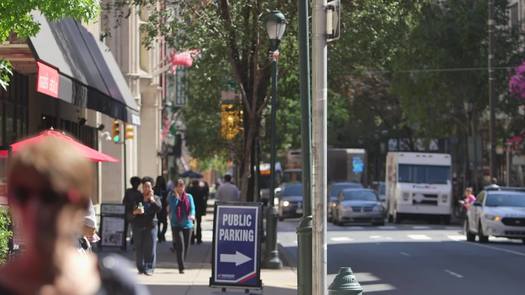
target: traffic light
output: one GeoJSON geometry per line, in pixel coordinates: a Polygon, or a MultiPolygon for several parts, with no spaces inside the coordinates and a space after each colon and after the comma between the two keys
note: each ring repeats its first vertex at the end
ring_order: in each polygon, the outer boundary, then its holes
{"type": "Polygon", "coordinates": [[[121,138],[120,122],[118,120],[114,120],[112,126],[112,139],[114,143],[119,143],[121,138]]]}
{"type": "Polygon", "coordinates": [[[134,126],[129,124],[126,124],[125,127],[125,133],[124,135],[126,140],[135,138],[134,137],[134,126]]]}
{"type": "Polygon", "coordinates": [[[242,129],[242,113],[238,110],[234,104],[221,104],[221,134],[225,139],[229,140],[233,140],[242,129]]]}

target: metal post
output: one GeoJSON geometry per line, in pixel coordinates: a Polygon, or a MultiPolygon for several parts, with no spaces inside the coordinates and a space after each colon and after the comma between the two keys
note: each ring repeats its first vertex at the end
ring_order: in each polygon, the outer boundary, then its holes
{"type": "Polygon", "coordinates": [[[327,125],[327,51],[326,28],[326,0],[313,0],[312,36],[312,73],[313,77],[312,82],[313,90],[312,123],[313,128],[312,141],[313,162],[312,173],[313,187],[312,196],[315,196],[314,200],[313,229],[313,273],[314,277],[312,281],[313,285],[313,294],[320,295],[327,295],[327,283],[326,276],[327,272],[326,213],[327,209],[326,206],[327,194],[326,183],[327,125]]]}
{"type": "MultiPolygon", "coordinates": [[[[266,255],[265,267],[273,269],[277,269],[282,268],[282,263],[279,257],[277,246],[277,210],[274,204],[276,181],[275,183],[276,145],[276,122],[277,100],[277,61],[274,57],[272,61],[272,87],[271,110],[271,150],[270,171],[271,169],[269,200],[267,216],[267,232],[266,255]]],[[[276,46],[272,46],[272,52],[276,50],[276,46]]]]}
{"type": "Polygon", "coordinates": [[[496,147],[495,128],[495,80],[493,67],[494,65],[494,53],[495,40],[494,36],[495,24],[494,14],[495,16],[494,0],[488,0],[488,11],[489,9],[488,18],[488,58],[489,100],[490,115],[489,116],[490,123],[489,124],[489,132],[490,148],[489,153],[490,179],[491,183],[493,178],[496,174],[495,168],[495,162],[496,156],[495,151],[496,147]]]}
{"type": "Polygon", "coordinates": [[[298,258],[297,273],[298,295],[312,295],[312,210],[311,187],[311,109],[310,82],[310,65],[309,42],[308,0],[298,0],[298,10],[299,32],[298,36],[299,46],[300,91],[302,116],[301,120],[302,124],[301,132],[302,140],[302,154],[303,170],[302,174],[304,203],[303,210],[303,217],[297,229],[298,241],[298,258]]]}
{"type": "Polygon", "coordinates": [[[510,144],[506,144],[506,181],[506,186],[510,186],[510,170],[511,172],[510,165],[511,165],[510,160],[511,146],[510,144]]]}

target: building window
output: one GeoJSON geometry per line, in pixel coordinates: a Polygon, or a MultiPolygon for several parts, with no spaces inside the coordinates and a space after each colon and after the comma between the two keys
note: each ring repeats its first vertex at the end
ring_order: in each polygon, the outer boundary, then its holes
{"type": "Polygon", "coordinates": [[[0,89],[0,145],[9,145],[26,136],[28,128],[27,126],[28,110],[28,77],[15,72],[12,78],[9,86],[6,91],[0,89]]]}
{"type": "Polygon", "coordinates": [[[148,48],[146,45],[144,40],[146,40],[148,36],[148,33],[141,28],[140,37],[140,41],[139,39],[140,45],[140,53],[139,57],[140,61],[140,67],[142,71],[149,72],[150,70],[150,53],[148,48]]]}
{"type": "Polygon", "coordinates": [[[518,3],[516,3],[509,6],[509,21],[511,28],[514,28],[518,26],[519,22],[519,16],[518,3]]]}

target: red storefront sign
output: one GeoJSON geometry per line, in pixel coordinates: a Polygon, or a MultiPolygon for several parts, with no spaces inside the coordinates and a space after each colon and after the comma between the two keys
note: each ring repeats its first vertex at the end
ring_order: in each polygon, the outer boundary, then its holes
{"type": "Polygon", "coordinates": [[[58,98],[59,84],[59,75],[58,70],[42,63],[37,61],[37,92],[39,92],[53,97],[58,98]]]}

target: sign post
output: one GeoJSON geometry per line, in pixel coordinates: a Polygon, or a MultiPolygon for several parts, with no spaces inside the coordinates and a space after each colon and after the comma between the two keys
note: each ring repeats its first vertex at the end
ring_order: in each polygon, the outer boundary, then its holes
{"type": "Polygon", "coordinates": [[[112,204],[103,203],[101,206],[100,233],[101,239],[100,243],[100,247],[117,247],[123,250],[126,250],[126,240],[127,222],[125,216],[125,206],[121,204],[112,204]]]}
{"type": "Polygon", "coordinates": [[[212,276],[210,279],[210,287],[222,287],[224,292],[227,287],[233,288],[254,289],[262,289],[262,282],[260,279],[260,250],[261,240],[260,233],[262,218],[261,212],[262,208],[260,203],[222,203],[215,203],[213,234],[213,249],[212,276]]]}

